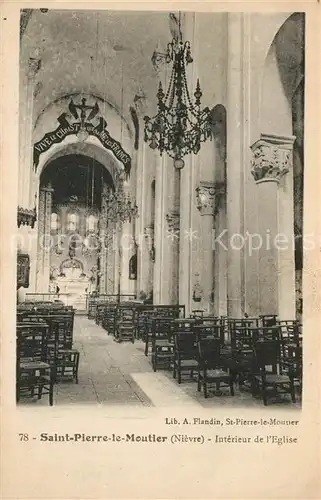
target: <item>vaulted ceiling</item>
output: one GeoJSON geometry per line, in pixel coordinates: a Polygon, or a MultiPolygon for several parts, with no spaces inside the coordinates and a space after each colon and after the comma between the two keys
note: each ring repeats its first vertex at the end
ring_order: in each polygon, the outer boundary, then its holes
{"type": "Polygon", "coordinates": [[[35,120],[47,105],[63,96],[78,92],[96,95],[106,100],[126,117],[136,95],[146,94],[148,103],[148,96],[154,96],[157,88],[157,74],[150,59],[155,48],[164,49],[171,37],[169,18],[169,14],[165,12],[95,11],[48,10],[44,9],[36,9],[23,12],[21,20],[21,73],[25,72],[29,58],[33,57],[41,60],[41,65],[37,78],[34,114],[35,120]]]}

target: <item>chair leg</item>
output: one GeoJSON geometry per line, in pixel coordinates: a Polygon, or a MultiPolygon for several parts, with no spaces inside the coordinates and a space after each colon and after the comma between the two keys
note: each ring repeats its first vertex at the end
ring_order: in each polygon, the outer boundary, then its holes
{"type": "Polygon", "coordinates": [[[234,396],[234,387],[233,380],[231,377],[230,382],[230,390],[231,396],[234,396]]]}
{"type": "Polygon", "coordinates": [[[53,383],[50,383],[49,392],[49,405],[52,406],[53,406],[53,383]]]}
{"type": "Polygon", "coordinates": [[[198,371],[198,374],[197,387],[198,392],[202,391],[201,390],[201,382],[200,375],[200,371],[198,371]]]}
{"type": "Polygon", "coordinates": [[[178,384],[181,384],[181,367],[179,363],[178,366],[178,384]]]}
{"type": "Polygon", "coordinates": [[[291,398],[293,403],[296,403],[295,390],[294,384],[294,380],[292,378],[291,383],[291,398]]]}
{"type": "Polygon", "coordinates": [[[203,384],[204,396],[206,398],[208,398],[207,385],[206,381],[204,380],[203,384]]]}
{"type": "Polygon", "coordinates": [[[148,336],[146,336],[145,346],[145,350],[144,352],[145,356],[148,356],[148,336]]]}
{"type": "Polygon", "coordinates": [[[263,402],[266,407],[268,403],[267,402],[267,398],[266,387],[264,383],[262,385],[262,392],[263,402]]]}

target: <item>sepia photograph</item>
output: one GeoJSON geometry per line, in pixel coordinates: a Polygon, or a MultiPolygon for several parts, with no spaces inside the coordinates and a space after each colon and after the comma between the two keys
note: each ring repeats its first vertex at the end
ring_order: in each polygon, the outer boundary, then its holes
{"type": "Polygon", "coordinates": [[[119,405],[141,407],[235,408],[282,408],[296,412],[301,409],[302,373],[303,252],[313,243],[303,236],[305,68],[305,12],[180,12],[23,8],[20,12],[19,99],[19,159],[17,229],[13,244],[17,253],[16,362],[16,400],[19,407],[94,405],[119,405]]]}

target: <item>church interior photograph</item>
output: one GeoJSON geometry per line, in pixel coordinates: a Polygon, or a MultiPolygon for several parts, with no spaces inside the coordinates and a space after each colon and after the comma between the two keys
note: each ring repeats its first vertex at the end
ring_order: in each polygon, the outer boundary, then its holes
{"type": "Polygon", "coordinates": [[[302,398],[302,343],[303,203],[305,51],[305,14],[293,12],[189,12],[37,9],[20,11],[19,156],[17,224],[16,396],[18,406],[119,405],[142,407],[188,406],[192,408],[236,407],[301,409],[302,398]]]}

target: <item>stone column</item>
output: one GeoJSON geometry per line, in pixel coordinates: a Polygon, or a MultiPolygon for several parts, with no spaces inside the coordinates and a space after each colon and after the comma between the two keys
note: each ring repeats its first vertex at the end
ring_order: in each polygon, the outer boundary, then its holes
{"type": "MultiPolygon", "coordinates": [[[[35,83],[35,78],[40,68],[41,61],[37,58],[29,58],[26,71],[21,80],[20,87],[19,152],[18,202],[18,205],[24,209],[34,210],[36,203],[36,193],[37,185],[35,179],[35,173],[33,167],[33,114],[35,83]]],[[[37,222],[33,228],[29,227],[19,228],[19,237],[23,237],[30,259],[30,275],[28,292],[35,292],[36,288],[37,244],[37,222]]]]}
{"type": "MultiPolygon", "coordinates": [[[[215,224],[219,203],[219,198],[222,193],[222,185],[208,182],[200,182],[199,186],[196,190],[197,195],[196,204],[202,218],[201,233],[202,262],[201,263],[201,279],[202,295],[201,308],[213,314],[214,309],[214,291],[218,293],[219,291],[214,282],[214,265],[215,259],[218,249],[213,247],[213,239],[215,224]]],[[[215,312],[218,313],[217,309],[215,312]]]]}
{"type": "Polygon", "coordinates": [[[35,180],[35,174],[33,168],[33,114],[34,100],[35,78],[40,68],[41,63],[40,59],[34,58],[29,58],[26,74],[21,83],[20,92],[22,93],[20,101],[20,121],[19,144],[19,199],[18,204],[24,208],[34,208],[36,191],[35,180]]]}
{"type": "Polygon", "coordinates": [[[163,261],[163,249],[164,227],[165,220],[164,205],[165,191],[164,187],[165,173],[165,163],[166,159],[164,155],[163,157],[157,157],[156,164],[155,187],[155,223],[154,227],[155,243],[155,253],[154,276],[153,283],[154,281],[153,298],[155,304],[160,304],[162,301],[161,292],[162,294],[162,283],[163,261]]]}
{"type": "Polygon", "coordinates": [[[107,234],[105,240],[107,256],[106,261],[106,294],[114,294],[115,272],[114,267],[115,269],[115,257],[116,253],[115,240],[116,233],[115,229],[115,225],[110,222],[107,226],[107,234]]]}
{"type": "MultiPolygon", "coordinates": [[[[120,293],[125,295],[130,294],[136,294],[136,288],[137,280],[133,280],[129,279],[129,264],[130,258],[137,252],[136,247],[134,234],[134,220],[129,221],[121,222],[121,227],[120,246],[121,250],[120,261],[120,293]]],[[[131,188],[129,182],[121,181],[124,185],[119,187],[120,191],[123,188],[124,196],[132,198],[131,195],[131,188]]]]}
{"type": "Polygon", "coordinates": [[[101,208],[99,223],[100,252],[100,270],[99,293],[104,294],[106,293],[107,275],[107,248],[106,244],[107,236],[107,199],[109,191],[109,186],[104,182],[102,187],[101,208]]]}
{"type": "Polygon", "coordinates": [[[194,271],[192,267],[193,265],[193,254],[192,252],[194,240],[194,233],[192,212],[194,201],[194,174],[196,162],[197,161],[194,155],[189,155],[185,157],[185,165],[180,174],[180,231],[179,254],[179,303],[185,305],[186,314],[188,315],[194,307],[192,302],[193,288],[192,280],[194,271]]]}
{"type": "Polygon", "coordinates": [[[136,251],[134,237],[133,226],[133,222],[125,222],[122,224],[121,241],[121,247],[120,270],[120,293],[125,295],[130,294],[136,294],[136,280],[129,279],[129,264],[130,258],[134,255],[136,251]]]}
{"type": "Polygon", "coordinates": [[[253,153],[252,166],[252,172],[258,188],[258,203],[259,231],[261,238],[261,245],[259,251],[259,301],[261,314],[278,314],[281,319],[295,319],[295,273],[294,250],[294,218],[292,153],[294,137],[283,137],[272,135],[262,134],[260,139],[253,144],[251,148],[253,153]]]}
{"type": "MultiPolygon", "coordinates": [[[[138,210],[138,217],[136,221],[135,229],[136,241],[138,245],[137,254],[137,292],[144,292],[149,295],[153,287],[152,279],[153,265],[153,257],[152,252],[154,248],[154,221],[151,220],[152,207],[150,179],[149,173],[147,167],[150,168],[148,164],[148,147],[143,140],[143,134],[141,134],[137,159],[136,195],[138,210]]],[[[140,129],[144,131],[144,125],[141,119],[140,124],[140,129]]]]}
{"type": "Polygon", "coordinates": [[[121,239],[121,232],[122,230],[121,225],[119,222],[115,224],[114,252],[114,294],[116,294],[120,293],[120,270],[121,252],[122,252],[120,243],[121,239]]]}
{"type": "Polygon", "coordinates": [[[227,72],[227,231],[228,242],[227,259],[227,312],[230,317],[239,317],[244,315],[244,253],[242,242],[244,218],[243,213],[243,185],[244,139],[243,135],[244,125],[243,100],[243,71],[244,13],[228,13],[228,49],[227,72]]]}
{"type": "Polygon", "coordinates": [[[148,224],[144,229],[144,240],[141,244],[141,258],[144,256],[143,262],[141,262],[139,291],[141,290],[149,294],[153,289],[153,276],[155,257],[155,245],[154,224],[148,224]]]}
{"type": "Polygon", "coordinates": [[[45,222],[44,226],[46,238],[46,243],[44,247],[43,273],[43,291],[48,293],[49,289],[50,267],[51,240],[51,225],[52,203],[53,190],[50,183],[45,189],[45,222]]]}
{"type": "MultiPolygon", "coordinates": [[[[167,255],[168,255],[167,260],[167,290],[165,287],[164,291],[167,295],[166,299],[164,299],[164,303],[175,304],[179,304],[179,256],[180,234],[180,217],[179,212],[176,210],[169,211],[166,216],[167,226],[166,234],[165,236],[168,250],[167,255]]],[[[166,286],[166,283],[163,284],[166,286]]]]}
{"type": "Polygon", "coordinates": [[[214,229],[212,241],[212,245],[214,253],[214,314],[220,316],[227,316],[227,261],[226,214],[226,187],[224,182],[215,182],[215,212],[214,229]]]}
{"type": "Polygon", "coordinates": [[[52,196],[53,190],[50,183],[48,186],[40,189],[38,212],[38,242],[37,259],[36,282],[36,288],[37,292],[47,293],[49,290],[50,264],[51,240],[51,224],[52,202],[52,196]]]}
{"type": "Polygon", "coordinates": [[[39,192],[38,215],[38,239],[37,258],[36,281],[36,292],[40,293],[43,289],[42,287],[43,279],[43,260],[44,256],[43,256],[45,228],[45,196],[46,192],[42,187],[39,192]]]}

